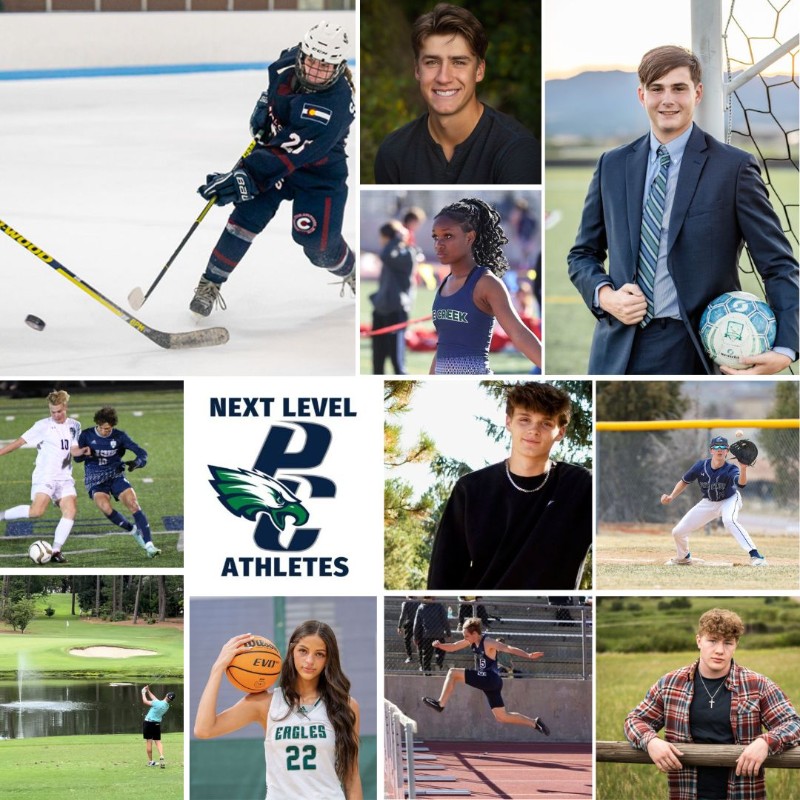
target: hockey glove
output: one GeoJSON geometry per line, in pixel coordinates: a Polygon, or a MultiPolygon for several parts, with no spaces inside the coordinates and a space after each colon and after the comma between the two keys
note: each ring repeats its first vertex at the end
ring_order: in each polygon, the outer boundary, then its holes
{"type": "Polygon", "coordinates": [[[741,439],[730,445],[729,450],[732,455],[742,464],[749,466],[754,466],[758,453],[758,448],[752,441],[745,439],[741,439]]]}
{"type": "Polygon", "coordinates": [[[268,94],[266,91],[261,94],[251,115],[250,122],[250,130],[251,134],[254,138],[258,138],[263,131],[268,130],[269,114],[269,107],[268,94]]]}
{"type": "Polygon", "coordinates": [[[145,465],[137,457],[136,459],[132,459],[128,461],[124,462],[126,467],[129,472],[139,468],[141,468],[145,465]]]}
{"type": "Polygon", "coordinates": [[[237,204],[252,200],[257,193],[254,182],[248,173],[243,169],[236,169],[228,173],[214,173],[207,175],[207,182],[198,188],[197,192],[207,200],[217,197],[217,205],[224,205],[231,202],[237,204]]]}

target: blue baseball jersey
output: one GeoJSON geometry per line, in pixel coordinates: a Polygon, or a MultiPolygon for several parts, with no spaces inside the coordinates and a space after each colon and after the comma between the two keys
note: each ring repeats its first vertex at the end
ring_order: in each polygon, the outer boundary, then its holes
{"type": "Polygon", "coordinates": [[[85,465],[85,481],[87,486],[94,483],[93,477],[102,474],[108,474],[116,466],[120,473],[124,471],[123,458],[128,451],[134,453],[141,467],[145,466],[148,456],[146,451],[132,440],[124,431],[114,428],[109,436],[105,437],[99,435],[95,427],[80,432],[78,443],[80,447],[90,447],[93,452],[93,456],[81,456],[75,457],[75,461],[83,461],[85,465]]]}
{"type": "Polygon", "coordinates": [[[704,498],[714,501],[724,500],[734,495],[740,487],[738,483],[741,469],[733,463],[727,461],[718,469],[712,469],[710,458],[698,461],[683,475],[682,480],[687,484],[697,480],[704,498]]]}
{"type": "Polygon", "coordinates": [[[261,141],[243,163],[262,193],[277,185],[298,169],[320,171],[323,175],[332,167],[338,175],[339,169],[344,168],[346,140],[355,115],[353,92],[347,78],[343,75],[330,87],[321,91],[305,91],[295,77],[295,61],[298,48],[294,47],[282,52],[279,58],[269,66],[268,115],[270,130],[263,133],[261,141]]]}

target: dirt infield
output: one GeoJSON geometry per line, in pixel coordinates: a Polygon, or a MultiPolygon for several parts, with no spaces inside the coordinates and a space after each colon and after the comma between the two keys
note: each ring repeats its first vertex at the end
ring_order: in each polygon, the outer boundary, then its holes
{"type": "Polygon", "coordinates": [[[464,794],[447,794],[453,798],[508,798],[515,799],[545,797],[563,800],[592,797],[592,758],[591,745],[546,743],[446,742],[425,742],[435,761],[418,761],[415,772],[418,792],[433,789],[464,790],[464,794]],[[449,782],[426,781],[419,776],[428,774],[435,777],[448,776],[457,779],[449,782]],[[426,764],[434,764],[441,769],[426,771],[426,764]]]}
{"type": "Polygon", "coordinates": [[[665,566],[665,562],[676,554],[670,531],[658,526],[617,526],[601,525],[596,539],[595,560],[595,588],[600,589],[694,590],[701,589],[740,589],[749,590],[796,589],[800,583],[800,542],[796,536],[780,536],[754,535],[755,542],[768,561],[767,567],[752,567],[748,556],[727,533],[706,534],[702,531],[690,536],[690,550],[697,563],[686,567],[665,566]]]}

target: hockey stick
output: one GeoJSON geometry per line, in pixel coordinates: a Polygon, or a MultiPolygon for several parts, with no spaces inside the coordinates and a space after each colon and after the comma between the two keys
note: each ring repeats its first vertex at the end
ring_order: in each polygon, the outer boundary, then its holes
{"type": "MultiPolygon", "coordinates": [[[[157,286],[171,265],[207,214],[217,201],[217,197],[215,196],[209,200],[169,259],[163,267],[145,294],[139,286],[135,288],[128,294],[128,302],[134,310],[140,309],[144,303],[157,286]]],[[[240,161],[251,153],[263,132],[259,131],[241,157],[240,161]]]]}
{"type": "Polygon", "coordinates": [[[156,330],[130,315],[125,310],[103,295],[17,231],[0,219],[0,230],[91,297],[97,301],[137,331],[141,333],[161,347],[168,349],[180,349],[218,345],[226,343],[230,337],[226,328],[218,327],[186,332],[170,333],[156,330]]]}

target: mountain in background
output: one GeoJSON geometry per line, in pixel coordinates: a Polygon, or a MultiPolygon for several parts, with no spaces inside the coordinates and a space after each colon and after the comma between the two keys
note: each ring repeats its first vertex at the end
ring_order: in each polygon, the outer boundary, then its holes
{"type": "MultiPolygon", "coordinates": [[[[587,71],[567,79],[553,79],[545,82],[546,113],[546,140],[573,138],[629,141],[645,133],[648,128],[646,115],[636,96],[638,81],[636,72],[615,71],[587,71]]],[[[756,133],[773,137],[784,137],[774,117],[780,120],[784,129],[795,131],[792,139],[796,144],[798,123],[798,87],[789,76],[772,76],[766,79],[773,88],[768,94],[761,79],[752,80],[737,91],[742,103],[749,108],[749,123],[756,133]]],[[[733,126],[735,130],[745,130],[744,115],[739,102],[733,98],[733,126]]]]}

